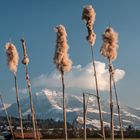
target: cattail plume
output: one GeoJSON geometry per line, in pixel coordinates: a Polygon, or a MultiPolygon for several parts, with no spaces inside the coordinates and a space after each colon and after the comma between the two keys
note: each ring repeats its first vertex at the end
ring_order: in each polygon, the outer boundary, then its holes
{"type": "Polygon", "coordinates": [[[6,48],[7,62],[8,66],[11,71],[15,74],[16,74],[17,70],[18,62],[19,58],[17,50],[15,46],[14,45],[14,44],[8,42],[7,44],[6,42],[5,50],[6,48]]]}
{"type": "Polygon", "coordinates": [[[109,75],[110,79],[109,77],[110,81],[110,120],[111,136],[111,140],[114,140],[114,117],[113,106],[112,85],[112,79],[114,75],[114,71],[112,63],[112,61],[116,59],[117,57],[118,41],[118,34],[112,29],[114,28],[108,27],[105,31],[102,36],[103,42],[103,44],[100,50],[100,52],[105,58],[106,56],[109,62],[109,71],[110,77],[109,75]]]}
{"type": "Polygon", "coordinates": [[[72,62],[69,58],[68,51],[67,36],[67,34],[64,26],[62,25],[60,25],[56,27],[55,30],[57,34],[56,45],[55,54],[53,60],[54,58],[54,63],[55,63],[58,70],[63,72],[67,72],[71,70],[72,62]]]}
{"type": "Polygon", "coordinates": [[[88,31],[88,36],[86,37],[90,45],[93,46],[95,44],[96,36],[96,35],[93,30],[93,26],[95,21],[95,18],[96,14],[92,6],[93,5],[88,5],[83,8],[82,16],[82,20],[84,20],[86,24],[88,31]]]}
{"type": "Polygon", "coordinates": [[[100,50],[100,52],[103,56],[108,58],[108,60],[112,61],[116,59],[117,57],[118,42],[118,33],[117,33],[112,29],[114,28],[108,27],[105,31],[102,36],[103,42],[103,44],[100,50]]]}

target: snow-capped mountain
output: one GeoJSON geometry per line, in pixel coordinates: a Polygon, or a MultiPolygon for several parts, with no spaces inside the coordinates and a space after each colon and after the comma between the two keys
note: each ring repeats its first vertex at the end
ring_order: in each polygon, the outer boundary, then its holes
{"type": "MultiPolygon", "coordinates": [[[[42,119],[46,119],[51,118],[57,121],[58,120],[63,120],[62,100],[62,93],[45,89],[40,92],[37,92],[33,97],[34,104],[36,115],[36,117],[42,119]]],[[[82,94],[80,95],[66,94],[67,110],[67,120],[68,122],[72,122],[76,120],[79,124],[83,122],[83,98],[82,94]]],[[[121,105],[121,111],[123,123],[124,127],[125,126],[131,125],[136,126],[140,125],[140,110],[132,108],[127,106],[121,105]]],[[[88,101],[87,118],[87,125],[92,126],[90,125],[97,127],[98,129],[100,125],[99,118],[98,107],[96,97],[90,97],[88,101]]],[[[110,112],[109,103],[106,101],[101,101],[102,109],[103,116],[105,125],[109,125],[110,119],[110,112]]],[[[27,98],[21,100],[21,104],[22,112],[23,117],[27,117],[28,114],[31,114],[30,105],[29,99],[27,98]]],[[[11,106],[7,108],[10,115],[17,117],[18,115],[17,110],[17,106],[16,104],[12,104],[11,106]]],[[[114,115],[115,125],[118,126],[118,118],[117,109],[114,101],[114,115]]],[[[4,114],[1,110],[0,115],[4,114]]]]}
{"type": "Polygon", "coordinates": [[[5,106],[6,110],[8,108],[12,105],[7,103],[5,103],[3,108],[3,106],[0,102],[0,111],[3,111],[5,106]]]}

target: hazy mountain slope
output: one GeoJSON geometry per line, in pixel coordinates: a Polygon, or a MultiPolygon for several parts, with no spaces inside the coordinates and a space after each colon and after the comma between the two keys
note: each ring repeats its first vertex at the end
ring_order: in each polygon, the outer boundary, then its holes
{"type": "MultiPolygon", "coordinates": [[[[33,97],[34,104],[37,118],[44,119],[51,118],[55,120],[63,120],[62,101],[62,93],[54,91],[51,91],[47,89],[45,89],[40,92],[37,92],[33,97]]],[[[76,95],[66,94],[67,110],[67,121],[72,122],[77,119],[78,121],[82,121],[83,111],[83,99],[82,94],[80,95],[76,95]]],[[[123,105],[121,105],[121,111],[123,122],[124,125],[128,125],[130,124],[134,126],[138,126],[136,125],[140,124],[140,110],[136,109],[123,105]]],[[[95,97],[90,97],[88,103],[87,122],[87,124],[93,125],[97,127],[99,127],[99,118],[97,102],[95,97]]],[[[102,109],[103,113],[103,117],[106,125],[109,125],[110,120],[109,103],[105,101],[101,101],[102,109]]],[[[23,117],[27,117],[28,114],[31,114],[30,107],[30,103],[28,98],[21,100],[22,111],[23,117]]],[[[16,117],[18,116],[17,109],[17,105],[15,104],[13,104],[7,108],[10,115],[16,117]]],[[[117,127],[118,123],[118,117],[115,102],[114,103],[114,116],[115,124],[117,127]]],[[[5,114],[1,111],[0,114],[1,115],[5,114]]]]}

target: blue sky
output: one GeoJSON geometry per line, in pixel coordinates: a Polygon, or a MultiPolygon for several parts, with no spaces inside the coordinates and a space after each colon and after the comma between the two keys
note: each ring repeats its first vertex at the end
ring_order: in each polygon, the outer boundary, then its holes
{"type": "MultiPolygon", "coordinates": [[[[115,68],[121,69],[125,71],[125,76],[122,80],[117,83],[117,87],[120,100],[122,103],[135,107],[140,107],[140,101],[139,103],[140,95],[140,78],[139,74],[140,68],[140,54],[139,56],[140,48],[140,36],[139,38],[140,30],[139,26],[140,24],[140,17],[139,19],[140,7],[139,9],[140,1],[138,0],[119,0],[115,1],[109,0],[104,1],[102,0],[11,0],[0,0],[0,76],[0,92],[4,98],[5,102],[14,102],[15,98],[13,89],[14,85],[14,79],[12,74],[9,70],[6,63],[6,58],[4,50],[5,43],[11,40],[16,46],[18,50],[20,58],[18,68],[18,83],[19,89],[24,89],[26,86],[24,78],[24,66],[20,63],[22,59],[22,51],[20,39],[23,37],[26,39],[27,50],[30,60],[29,66],[30,78],[35,79],[41,75],[45,74],[49,75],[55,70],[55,66],[53,63],[53,58],[55,46],[56,34],[54,30],[55,25],[63,24],[66,28],[68,35],[68,43],[70,47],[69,51],[72,61],[75,66],[80,64],[83,67],[90,63],[91,61],[90,49],[87,42],[85,38],[87,34],[87,30],[84,24],[81,20],[82,9],[84,5],[92,4],[96,12],[96,19],[94,27],[97,36],[96,43],[94,46],[95,50],[96,60],[102,62],[107,63],[106,59],[101,56],[99,52],[102,42],[101,35],[109,24],[119,33],[119,44],[118,57],[114,63],[115,68]]],[[[21,93],[20,97],[23,98],[25,95],[21,93]]],[[[47,82],[46,85],[47,88],[47,82]]],[[[33,89],[34,92],[34,86],[33,89]]]]}

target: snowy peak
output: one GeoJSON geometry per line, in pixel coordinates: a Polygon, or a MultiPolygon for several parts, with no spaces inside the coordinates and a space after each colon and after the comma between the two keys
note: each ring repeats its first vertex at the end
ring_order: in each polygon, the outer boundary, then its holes
{"type": "Polygon", "coordinates": [[[4,108],[3,106],[0,102],[0,111],[3,111],[5,106],[5,109],[9,108],[11,105],[12,104],[4,103],[4,108]]]}
{"type": "MultiPolygon", "coordinates": [[[[62,93],[60,92],[53,91],[46,89],[44,89],[40,92],[36,92],[33,97],[34,107],[35,107],[36,117],[42,119],[46,119],[51,118],[57,121],[58,120],[63,120],[63,118],[62,93]]],[[[75,94],[70,94],[66,93],[67,115],[67,122],[71,122],[75,121],[79,123],[82,123],[83,115],[83,97],[81,93],[81,95],[75,94]]],[[[121,109],[122,118],[124,126],[133,125],[133,126],[137,126],[140,122],[140,110],[134,109],[130,107],[122,105],[120,105],[121,109]]],[[[88,99],[87,116],[87,125],[92,126],[99,128],[99,113],[98,109],[97,100],[95,96],[86,99],[88,99]]],[[[109,125],[110,119],[110,112],[109,103],[101,100],[102,111],[105,125],[109,125]]],[[[27,117],[28,114],[31,114],[29,97],[25,99],[21,100],[21,104],[22,112],[23,117],[27,117]]],[[[10,115],[17,117],[18,116],[17,109],[17,104],[13,104],[7,108],[10,115]]],[[[117,108],[115,104],[114,105],[114,116],[115,124],[117,127],[119,123],[118,120],[117,108]]],[[[4,114],[1,110],[0,114],[4,114]]]]}

